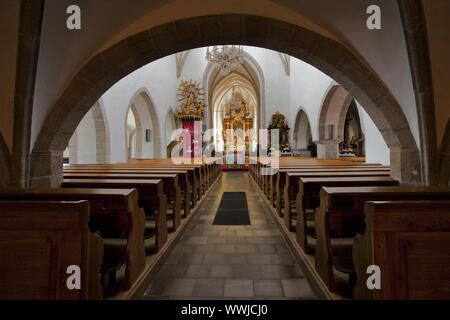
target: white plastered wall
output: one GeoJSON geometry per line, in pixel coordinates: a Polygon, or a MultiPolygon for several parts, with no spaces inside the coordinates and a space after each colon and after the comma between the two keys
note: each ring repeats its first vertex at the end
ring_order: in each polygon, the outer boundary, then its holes
{"type": "MultiPolygon", "coordinates": [[[[72,151],[76,153],[76,157],[74,160],[73,157],[69,159],[71,164],[95,164],[97,161],[97,157],[96,153],[97,147],[97,142],[96,129],[93,114],[91,109],[85,116],[80,123],[75,133],[76,137],[75,150],[72,151]]],[[[71,146],[71,143],[68,144],[71,146]]]]}
{"type": "MultiPolygon", "coordinates": [[[[161,147],[161,157],[166,157],[166,151],[164,147],[166,144],[164,120],[170,107],[176,104],[176,93],[177,85],[175,59],[172,55],[164,58],[160,59],[137,70],[121,80],[112,87],[102,96],[108,121],[110,125],[111,161],[113,163],[126,161],[126,146],[125,123],[126,115],[131,102],[138,92],[148,95],[156,112],[156,120],[159,124],[160,132],[155,132],[150,120],[148,127],[152,130],[152,142],[148,143],[143,149],[143,158],[149,158],[153,157],[153,147],[154,139],[159,139],[161,147]]],[[[149,117],[151,116],[148,112],[142,114],[149,117]]],[[[139,96],[138,101],[143,104],[144,103],[139,96]]],[[[145,130],[142,134],[145,142],[145,130]]]]}

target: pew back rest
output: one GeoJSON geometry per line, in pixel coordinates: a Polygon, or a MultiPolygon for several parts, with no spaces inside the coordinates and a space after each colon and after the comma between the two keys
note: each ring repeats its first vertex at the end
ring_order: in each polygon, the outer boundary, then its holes
{"type": "Polygon", "coordinates": [[[0,265],[0,299],[19,299],[48,300],[97,299],[101,298],[101,286],[99,282],[98,275],[103,258],[103,245],[100,238],[90,232],[88,227],[89,205],[88,201],[66,202],[1,201],[0,202],[0,250],[1,254],[0,265]],[[74,265],[80,267],[81,277],[81,289],[68,289],[67,284],[68,277],[67,268],[74,265]]]}
{"type": "Polygon", "coordinates": [[[0,189],[0,200],[29,201],[73,201],[88,200],[90,205],[90,213],[89,224],[91,231],[95,232],[99,231],[103,236],[108,237],[112,234],[122,237],[126,236],[130,227],[129,215],[133,213],[129,209],[134,205],[133,200],[138,199],[137,190],[133,189],[110,189],[88,188],[74,188],[70,189],[56,188],[47,189],[43,188],[39,189],[0,189]]]}
{"type": "Polygon", "coordinates": [[[383,299],[450,299],[450,275],[449,271],[450,259],[450,201],[372,201],[365,204],[366,229],[364,233],[355,243],[353,252],[358,281],[355,293],[356,298],[383,299]],[[367,275],[366,271],[367,265],[379,265],[381,272],[381,290],[368,290],[366,284],[367,275]]]}

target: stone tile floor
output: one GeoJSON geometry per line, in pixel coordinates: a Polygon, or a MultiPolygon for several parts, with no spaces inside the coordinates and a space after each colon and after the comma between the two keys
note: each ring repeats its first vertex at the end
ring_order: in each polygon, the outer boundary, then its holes
{"type": "Polygon", "coordinates": [[[301,269],[294,259],[277,225],[251,181],[247,172],[224,172],[222,178],[213,188],[199,209],[196,215],[187,226],[178,242],[146,291],[143,299],[312,299],[316,298],[301,269]],[[251,224],[247,226],[216,226],[212,225],[223,191],[241,191],[246,192],[251,224]]]}

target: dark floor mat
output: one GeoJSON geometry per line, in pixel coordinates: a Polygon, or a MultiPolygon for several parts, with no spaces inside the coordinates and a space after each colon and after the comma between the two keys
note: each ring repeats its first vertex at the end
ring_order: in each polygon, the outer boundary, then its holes
{"type": "Polygon", "coordinates": [[[246,196],[245,192],[224,192],[218,209],[214,220],[213,225],[250,225],[250,219],[248,209],[246,196]]]}

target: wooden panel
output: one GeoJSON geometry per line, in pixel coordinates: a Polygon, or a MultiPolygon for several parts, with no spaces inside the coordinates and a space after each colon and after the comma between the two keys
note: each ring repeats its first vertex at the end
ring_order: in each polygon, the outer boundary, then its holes
{"type": "Polygon", "coordinates": [[[450,213],[450,201],[375,201],[367,203],[365,207],[366,227],[364,234],[355,240],[353,248],[353,256],[357,278],[357,282],[354,292],[356,299],[450,299],[450,273],[448,272],[450,263],[450,213]],[[365,284],[367,278],[366,267],[373,264],[379,266],[381,270],[381,290],[368,290],[365,284]]]}
{"type": "Polygon", "coordinates": [[[89,205],[88,201],[72,202],[43,202],[21,201],[0,201],[0,251],[2,255],[0,262],[0,299],[96,299],[101,298],[101,288],[98,276],[103,255],[103,249],[101,241],[95,234],[90,233],[88,226],[89,205]],[[68,290],[66,283],[68,276],[67,267],[71,265],[76,265],[80,267],[81,273],[81,290],[68,290]]]}
{"type": "Polygon", "coordinates": [[[404,186],[396,187],[323,187],[320,194],[321,203],[318,211],[315,216],[315,223],[317,240],[316,245],[315,267],[321,277],[331,290],[336,291],[336,285],[331,264],[333,252],[330,240],[332,232],[344,232],[351,233],[357,232],[361,233],[364,229],[364,203],[368,201],[404,201],[425,200],[432,201],[446,200],[450,198],[450,188],[446,187],[404,186]]]}
{"type": "Polygon", "coordinates": [[[58,245],[59,246],[57,232],[50,232],[28,231],[26,240],[24,238],[23,231],[17,231],[3,230],[0,236],[0,250],[1,254],[0,265],[0,292],[7,293],[7,299],[55,299],[56,295],[57,283],[51,280],[57,278],[58,245]]]}

